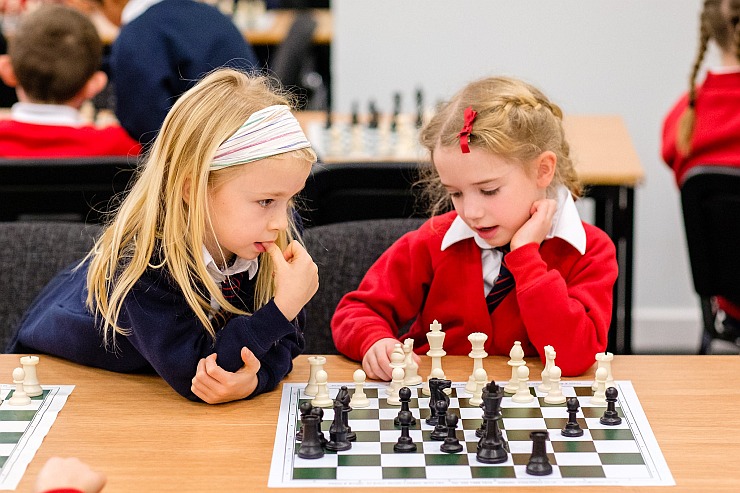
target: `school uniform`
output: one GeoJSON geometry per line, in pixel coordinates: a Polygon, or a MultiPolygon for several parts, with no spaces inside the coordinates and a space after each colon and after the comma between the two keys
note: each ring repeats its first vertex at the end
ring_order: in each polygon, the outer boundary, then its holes
{"type": "MultiPolygon", "coordinates": [[[[272,390],[292,369],[292,360],[306,348],[303,336],[304,316],[303,311],[296,321],[288,321],[272,300],[249,316],[232,316],[225,321],[219,314],[212,318],[217,327],[215,342],[208,334],[167,271],[162,269],[147,269],[124,300],[118,325],[131,332],[126,336],[116,334],[116,348],[104,348],[100,324],[84,305],[87,295],[86,280],[89,263],[85,262],[79,270],[71,266],[60,273],[48,284],[29,308],[6,352],[13,353],[42,353],[61,357],[77,363],[123,373],[156,372],[182,396],[195,401],[201,400],[191,392],[191,385],[199,360],[215,352],[218,365],[233,373],[244,365],[239,352],[246,345],[261,362],[256,389],[250,397],[272,390]]],[[[237,290],[240,308],[251,309],[257,269],[256,263],[238,261],[231,269],[220,273],[221,277],[243,271],[249,272],[237,290]]],[[[211,277],[218,278],[210,262],[206,259],[211,277]]]]}
{"type": "MultiPolygon", "coordinates": [[[[689,156],[681,155],[676,146],[679,121],[688,104],[688,96],[684,95],[666,116],[663,127],[662,158],[674,172],[677,185],[680,187],[683,178],[690,169],[698,165],[740,166],[740,66],[737,67],[725,67],[708,72],[704,83],[697,88],[695,122],[691,143],[691,151],[689,156]]],[[[719,306],[740,326],[740,307],[731,303],[723,298],[718,297],[719,306]]]]}
{"type": "Polygon", "coordinates": [[[180,95],[190,88],[205,75],[217,68],[225,66],[247,70],[257,68],[257,57],[236,26],[214,7],[194,0],[130,0],[122,10],[122,25],[118,36],[112,46],[108,66],[116,97],[116,116],[123,127],[136,139],[145,143],[154,139],[169,110],[180,95]]]}
{"type": "Polygon", "coordinates": [[[129,136],[125,130],[119,126],[100,128],[87,124],[75,108],[63,105],[24,103],[15,103],[11,110],[11,119],[0,120],[0,157],[9,158],[106,156],[123,155],[137,155],[140,151],[141,146],[129,136]]]}
{"type": "Polygon", "coordinates": [[[466,355],[470,350],[469,333],[482,332],[489,336],[484,347],[489,354],[508,355],[515,341],[521,341],[526,355],[539,355],[544,360],[544,345],[553,345],[557,353],[557,363],[565,376],[581,375],[594,363],[594,354],[605,350],[612,309],[612,289],[617,276],[615,248],[609,237],[596,227],[581,222],[570,194],[561,186],[558,199],[558,209],[548,238],[540,245],[528,244],[506,254],[505,263],[515,280],[515,287],[490,314],[485,300],[500,270],[502,253],[489,246],[453,212],[432,218],[415,231],[406,234],[390,247],[369,270],[356,291],[348,293],[340,302],[332,321],[333,338],[339,351],[351,358],[361,360],[366,351],[381,338],[397,338],[400,328],[414,320],[406,337],[413,337],[415,353],[424,354],[429,348],[426,335],[433,320],[439,321],[446,335],[444,347],[447,354],[466,355]]]}

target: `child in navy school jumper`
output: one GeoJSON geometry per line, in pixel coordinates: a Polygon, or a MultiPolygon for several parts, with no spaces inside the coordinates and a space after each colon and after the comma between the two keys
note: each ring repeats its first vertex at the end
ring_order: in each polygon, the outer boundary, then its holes
{"type": "Polygon", "coordinates": [[[573,201],[581,192],[562,127],[562,111],[537,89],[513,78],[492,77],[470,83],[441,108],[421,132],[421,142],[431,153],[432,165],[425,180],[434,216],[451,202],[455,211],[433,217],[418,229],[401,237],[371,267],[356,291],[348,293],[340,302],[331,323],[336,348],[349,357],[360,361],[369,377],[390,380],[389,358],[402,326],[413,320],[408,336],[414,339],[414,353],[424,354],[429,348],[426,336],[430,323],[437,319],[446,333],[444,348],[447,354],[465,355],[470,351],[469,334],[480,331],[488,335],[485,348],[488,354],[507,355],[515,341],[521,341],[525,354],[545,358],[544,346],[554,345],[563,376],[583,374],[594,363],[594,354],[605,350],[612,309],[612,289],[618,273],[614,244],[604,232],[581,221],[573,201]]]}
{"type": "Polygon", "coordinates": [[[318,288],[317,266],[296,239],[292,199],[303,187],[316,157],[284,98],[272,89],[267,78],[250,76],[232,69],[218,69],[184,94],[170,111],[134,185],[84,261],[63,271],[46,286],[25,315],[7,351],[17,353],[39,352],[62,357],[78,363],[120,372],[157,371],[181,396],[216,404],[271,391],[292,368],[292,359],[304,349],[302,309],[318,288]]]}
{"type": "Polygon", "coordinates": [[[122,126],[136,139],[144,143],[152,140],[176,99],[204,75],[216,68],[226,66],[247,71],[257,66],[257,59],[252,49],[236,26],[214,6],[191,0],[91,0],[101,5],[102,11],[113,24],[122,27],[110,50],[109,68],[116,99],[116,115],[122,126]]]}
{"type": "MultiPolygon", "coordinates": [[[[679,188],[686,173],[695,166],[702,165],[740,166],[740,0],[705,0],[700,19],[700,37],[699,50],[693,67],[689,91],[678,100],[665,119],[663,128],[662,157],[674,172],[679,188]],[[708,71],[704,81],[698,88],[695,82],[711,40],[720,48],[721,66],[708,71]]],[[[740,335],[740,307],[719,296],[716,300],[719,308],[718,318],[725,326],[726,332],[740,335]]]]}
{"type": "Polygon", "coordinates": [[[103,47],[95,27],[85,15],[73,9],[59,5],[44,5],[33,11],[25,14],[13,36],[8,55],[0,55],[0,77],[7,84],[16,88],[20,102],[13,104],[10,119],[0,120],[0,157],[64,157],[138,154],[140,147],[119,125],[98,128],[86,122],[80,111],[82,104],[100,92],[106,86],[107,76],[100,69],[103,47]]]}

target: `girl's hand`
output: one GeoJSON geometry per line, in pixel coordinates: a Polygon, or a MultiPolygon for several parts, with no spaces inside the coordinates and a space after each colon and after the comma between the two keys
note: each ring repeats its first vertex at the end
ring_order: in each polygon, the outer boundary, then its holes
{"type": "MultiPolygon", "coordinates": [[[[368,378],[379,380],[390,381],[392,377],[392,368],[389,366],[390,362],[390,355],[399,341],[393,338],[383,338],[374,343],[365,354],[362,361],[362,367],[368,378]]],[[[422,361],[417,354],[412,353],[417,365],[422,361]]]]}
{"type": "Polygon", "coordinates": [[[318,289],[319,284],[318,269],[311,257],[302,245],[296,241],[292,241],[282,253],[279,247],[273,243],[266,249],[272,259],[275,266],[275,291],[274,302],[288,320],[294,320],[304,305],[311,299],[318,289]]]}
{"type": "Polygon", "coordinates": [[[245,365],[235,372],[228,372],[216,364],[217,355],[214,353],[200,360],[197,367],[195,376],[192,381],[191,391],[206,403],[213,404],[228,402],[245,398],[253,393],[258,383],[257,373],[261,365],[259,361],[249,349],[244,346],[241,350],[241,357],[245,365]]]}
{"type": "Polygon", "coordinates": [[[88,465],[76,458],[69,458],[51,457],[44,465],[38,474],[35,485],[34,492],[42,492],[67,488],[81,491],[84,493],[97,493],[101,491],[105,485],[107,480],[105,475],[99,472],[92,470],[88,465]]]}
{"type": "Polygon", "coordinates": [[[552,221],[557,208],[557,202],[552,199],[541,199],[533,203],[530,212],[530,217],[513,236],[510,243],[510,247],[512,251],[526,244],[531,243],[541,244],[552,226],[552,221]]]}

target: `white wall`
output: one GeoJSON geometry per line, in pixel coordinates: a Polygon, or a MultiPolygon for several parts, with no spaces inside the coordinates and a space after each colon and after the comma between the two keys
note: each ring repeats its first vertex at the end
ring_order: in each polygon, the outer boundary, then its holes
{"type": "Polygon", "coordinates": [[[678,196],[671,174],[660,159],[660,135],[662,118],[677,97],[687,88],[689,72],[696,52],[700,0],[550,0],[333,0],[334,36],[332,51],[333,110],[348,112],[354,100],[364,109],[371,98],[376,100],[381,111],[391,111],[393,92],[402,92],[406,112],[414,109],[413,93],[416,87],[422,87],[429,105],[446,98],[470,80],[488,75],[503,74],[523,78],[540,88],[567,113],[618,114],[624,118],[647,177],[636,193],[636,223],[633,348],[637,351],[693,351],[699,346],[699,305],[692,289],[678,196]]]}

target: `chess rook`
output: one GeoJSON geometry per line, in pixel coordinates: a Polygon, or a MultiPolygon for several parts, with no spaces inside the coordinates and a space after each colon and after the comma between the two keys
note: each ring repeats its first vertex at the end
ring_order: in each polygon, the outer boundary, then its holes
{"type": "Polygon", "coordinates": [[[305,396],[315,397],[317,392],[316,374],[319,370],[323,370],[323,366],[326,362],[326,358],[322,356],[309,356],[308,361],[310,366],[310,370],[309,379],[304,391],[305,396]]]}
{"type": "Polygon", "coordinates": [[[23,383],[24,390],[29,397],[41,396],[43,392],[37,377],[37,366],[39,363],[39,356],[25,356],[20,358],[20,362],[25,372],[24,385],[23,383]]]}

